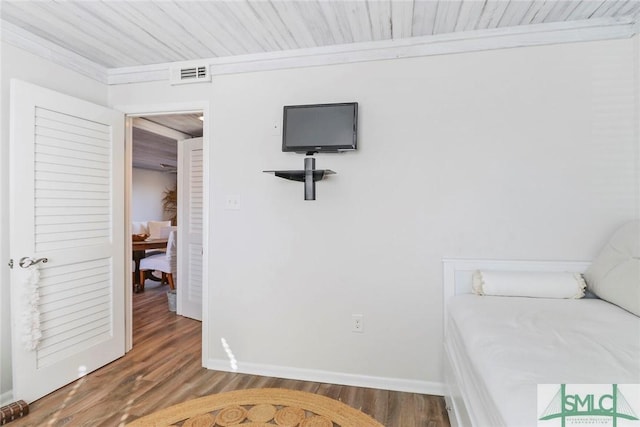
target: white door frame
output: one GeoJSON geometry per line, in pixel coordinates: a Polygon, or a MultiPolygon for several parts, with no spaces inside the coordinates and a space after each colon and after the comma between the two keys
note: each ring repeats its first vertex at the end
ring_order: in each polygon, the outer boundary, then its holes
{"type": "MultiPolygon", "coordinates": [[[[209,324],[208,307],[208,283],[209,271],[208,267],[209,237],[209,206],[210,201],[209,192],[209,153],[210,147],[209,143],[210,103],[206,101],[196,101],[192,102],[133,105],[118,105],[111,107],[126,114],[126,132],[125,152],[126,171],[125,184],[125,231],[128,242],[131,232],[130,225],[132,166],[132,135],[131,122],[133,117],[147,116],[161,114],[178,114],[198,112],[203,112],[203,201],[204,206],[203,219],[203,296],[202,319],[202,366],[206,366],[205,361],[209,360],[208,329],[209,324]]],[[[133,344],[132,333],[132,292],[126,292],[125,310],[126,342],[126,351],[131,350],[133,344]]],[[[132,257],[131,248],[128,244],[125,253],[125,268],[129,271],[132,257]]],[[[130,270],[125,279],[126,290],[132,290],[132,276],[130,270]]]]}

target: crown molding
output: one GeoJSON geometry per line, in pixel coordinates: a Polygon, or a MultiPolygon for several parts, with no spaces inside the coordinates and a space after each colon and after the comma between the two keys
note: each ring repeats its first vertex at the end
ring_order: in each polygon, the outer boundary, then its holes
{"type": "Polygon", "coordinates": [[[67,49],[61,47],[47,40],[6,21],[0,19],[0,39],[5,42],[45,59],[49,60],[57,64],[104,84],[108,84],[108,69],[101,65],[91,61],[67,49]]]}
{"type": "Polygon", "coordinates": [[[108,73],[108,83],[112,85],[156,81],[168,81],[171,67],[190,65],[196,63],[209,65],[210,75],[215,75],[340,64],[458,53],[519,47],[627,38],[637,34],[639,27],[632,18],[604,18],[591,20],[543,24],[431,36],[321,47],[228,57],[211,58],[181,63],[167,63],[144,66],[110,69],[108,73]]]}
{"type": "Polygon", "coordinates": [[[0,20],[2,39],[7,42],[100,82],[113,85],[160,81],[169,81],[170,70],[175,67],[197,64],[209,65],[210,75],[217,75],[330,65],[459,53],[532,46],[628,38],[640,33],[640,23],[632,18],[609,18],[542,24],[399,39],[338,45],[226,57],[211,58],[185,62],[175,62],[109,69],[5,21],[0,20]]]}

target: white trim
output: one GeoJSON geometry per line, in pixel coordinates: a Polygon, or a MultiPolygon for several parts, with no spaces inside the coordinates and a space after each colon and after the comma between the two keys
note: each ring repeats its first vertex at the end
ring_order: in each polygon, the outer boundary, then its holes
{"type": "Polygon", "coordinates": [[[297,368],[273,365],[237,362],[238,369],[234,370],[227,359],[209,359],[205,368],[214,370],[289,379],[344,385],[423,394],[444,396],[445,385],[441,383],[407,379],[361,375],[321,370],[297,368]]]}
{"type": "Polygon", "coordinates": [[[203,262],[202,291],[203,305],[202,310],[201,333],[202,339],[201,362],[202,366],[205,366],[210,354],[209,337],[210,324],[209,307],[209,288],[216,283],[209,280],[209,257],[212,240],[213,239],[210,227],[214,211],[210,192],[213,190],[213,184],[211,180],[212,175],[210,169],[212,165],[209,163],[211,146],[210,136],[211,132],[213,119],[209,102],[198,103],[202,106],[203,127],[203,229],[202,252],[203,262]]]}
{"type": "Polygon", "coordinates": [[[185,102],[179,102],[156,104],[115,105],[115,106],[110,107],[122,112],[131,117],[142,117],[158,115],[177,114],[183,114],[199,112],[209,109],[210,101],[206,101],[185,102]]]}
{"type": "Polygon", "coordinates": [[[0,406],[4,406],[9,404],[13,402],[13,390],[8,390],[0,395],[0,406]]]}
{"type": "MultiPolygon", "coordinates": [[[[132,163],[133,129],[132,125],[133,119],[129,117],[125,116],[125,147],[124,154],[125,190],[124,217],[125,236],[127,236],[127,243],[132,233],[131,226],[132,190],[132,163]]],[[[125,353],[129,352],[133,347],[133,318],[132,314],[133,306],[133,297],[132,293],[133,285],[132,273],[135,271],[131,268],[131,262],[133,259],[132,245],[126,244],[124,252],[125,290],[125,353]]]]}
{"type": "MultiPolygon", "coordinates": [[[[636,125],[634,131],[634,141],[640,141],[640,35],[636,34],[633,44],[634,48],[634,94],[635,98],[634,105],[636,125]]],[[[635,143],[635,177],[636,195],[635,218],[640,218],[640,143],[635,143]]],[[[640,20],[637,24],[640,30],[640,20]]]]}
{"type": "MultiPolygon", "coordinates": [[[[212,210],[209,191],[210,187],[209,155],[211,147],[209,138],[210,132],[211,109],[209,101],[195,101],[191,102],[151,104],[127,105],[117,105],[112,108],[125,113],[128,118],[164,114],[174,114],[196,112],[202,112],[203,116],[203,202],[205,209],[203,217],[203,260],[203,284],[210,284],[209,277],[209,265],[208,261],[211,236],[209,227],[212,210]]],[[[206,366],[206,362],[209,357],[209,303],[209,286],[203,286],[202,333],[202,366],[206,366]]],[[[130,308],[126,315],[129,322],[128,328],[131,328],[132,312],[130,308]]],[[[126,185],[131,186],[130,176],[126,185]]]]}
{"type": "MultiPolygon", "coordinates": [[[[361,62],[478,51],[519,47],[625,38],[631,37],[638,32],[638,26],[632,18],[601,18],[589,20],[563,22],[474,31],[390,40],[329,46],[226,57],[204,59],[200,62],[208,63],[211,76],[238,73],[361,62]]],[[[156,81],[169,81],[170,69],[180,63],[165,63],[146,66],[115,68],[108,70],[108,85],[156,81]]]]}
{"type": "MultiPolygon", "coordinates": [[[[215,75],[360,62],[479,51],[496,49],[613,39],[628,38],[640,32],[640,23],[629,17],[604,18],[471,31],[369,42],[270,52],[255,54],[192,60],[185,63],[208,63],[210,75],[215,75]]],[[[1,39],[13,45],[94,79],[110,85],[157,81],[169,81],[171,68],[184,62],[176,62],[109,69],[1,19],[1,39]]]]}
{"type": "Polygon", "coordinates": [[[108,80],[108,71],[106,67],[89,60],[84,57],[23,29],[4,20],[0,20],[0,38],[5,42],[31,53],[86,76],[101,83],[106,84],[108,80]]]}

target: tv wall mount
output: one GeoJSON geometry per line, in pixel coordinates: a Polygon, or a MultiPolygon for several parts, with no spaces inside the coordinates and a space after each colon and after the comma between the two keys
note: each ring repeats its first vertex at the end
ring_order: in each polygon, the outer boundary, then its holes
{"type": "Polygon", "coordinates": [[[304,182],[304,200],[315,200],[315,182],[321,180],[328,175],[337,174],[333,171],[328,169],[315,169],[315,158],[309,157],[304,159],[304,170],[267,170],[262,172],[273,174],[278,177],[289,180],[301,182],[304,182]]]}

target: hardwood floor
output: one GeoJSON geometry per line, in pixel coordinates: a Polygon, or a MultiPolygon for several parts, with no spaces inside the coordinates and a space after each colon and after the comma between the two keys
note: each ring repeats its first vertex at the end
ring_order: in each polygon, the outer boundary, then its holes
{"type": "Polygon", "coordinates": [[[31,404],[29,415],[10,423],[11,427],[26,426],[110,426],[123,426],[130,421],[168,406],[205,395],[246,388],[276,387],[307,391],[331,397],[363,411],[389,427],[448,427],[449,423],[443,398],[434,396],[266,377],[208,370],[201,367],[201,323],[168,312],[165,292],[167,287],[160,287],[148,281],[145,292],[133,295],[134,312],[133,325],[134,348],[122,358],[31,404]]]}

